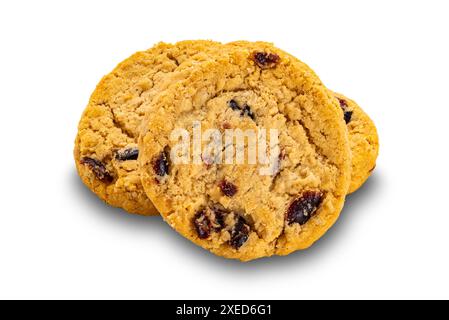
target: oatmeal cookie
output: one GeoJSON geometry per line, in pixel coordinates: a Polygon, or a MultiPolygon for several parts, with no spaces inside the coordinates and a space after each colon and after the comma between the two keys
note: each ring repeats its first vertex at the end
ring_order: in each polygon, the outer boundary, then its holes
{"type": "Polygon", "coordinates": [[[143,186],[147,194],[168,224],[185,237],[217,255],[246,261],[275,254],[284,255],[310,246],[328,230],[339,216],[350,181],[351,169],[351,156],[343,112],[338,103],[310,68],[269,44],[257,43],[249,48],[228,46],[212,59],[176,71],[173,75],[177,80],[160,92],[151,102],[141,128],[139,161],[143,186]],[[266,150],[261,154],[271,161],[261,161],[260,152],[255,163],[250,160],[255,145],[248,142],[254,137],[258,139],[264,131],[278,133],[267,138],[266,150]],[[236,139],[227,140],[223,137],[237,132],[247,135],[246,144],[236,139]],[[211,138],[219,148],[209,149],[211,138]],[[203,137],[199,140],[194,138],[198,133],[203,137]]]}
{"type": "Polygon", "coordinates": [[[137,142],[140,123],[146,112],[145,107],[159,89],[164,87],[164,79],[187,60],[196,55],[199,61],[208,57],[204,53],[214,47],[217,43],[210,41],[183,41],[174,45],[161,43],[146,51],[136,53],[121,63],[109,74],[102,79],[93,93],[79,123],[78,132],[75,143],[74,155],[77,170],[85,185],[107,203],[113,206],[122,208],[129,212],[138,214],[151,215],[158,213],[146,195],[142,187],[139,174],[137,159],[139,152],[137,142]]]}

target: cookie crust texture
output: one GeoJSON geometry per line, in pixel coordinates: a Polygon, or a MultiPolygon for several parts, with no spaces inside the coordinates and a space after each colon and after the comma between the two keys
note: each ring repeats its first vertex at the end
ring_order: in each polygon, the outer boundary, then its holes
{"type": "Polygon", "coordinates": [[[373,172],[376,166],[376,162],[379,152],[379,139],[376,127],[373,121],[354,100],[348,98],[341,94],[333,92],[334,95],[346,114],[350,113],[350,118],[347,124],[348,134],[352,156],[352,170],[350,188],[349,186],[348,194],[355,192],[363,185],[373,172]]]}
{"type": "MultiPolygon", "coordinates": [[[[346,124],[349,138],[352,157],[352,168],[351,181],[348,194],[355,192],[364,184],[374,170],[379,151],[379,140],[377,130],[373,121],[354,100],[348,98],[342,94],[329,90],[330,94],[334,96],[338,101],[338,103],[344,112],[343,120],[346,124]]],[[[227,44],[238,47],[248,47],[257,46],[257,42],[253,43],[245,41],[238,41],[227,44]]],[[[292,59],[304,64],[303,62],[288,53],[283,52],[292,59]]]]}
{"type": "Polygon", "coordinates": [[[153,205],[146,195],[141,184],[137,159],[138,151],[137,141],[139,134],[139,126],[145,114],[146,101],[151,101],[152,97],[166,84],[164,80],[166,76],[176,70],[180,64],[198,54],[197,59],[200,61],[206,57],[203,53],[214,48],[217,43],[210,41],[183,41],[174,45],[161,43],[148,50],[136,53],[122,62],[109,74],[100,81],[92,95],[79,123],[77,136],[75,141],[74,156],[77,170],[84,184],[109,205],[122,208],[131,213],[150,215],[158,214],[153,205]]]}
{"type": "MultiPolygon", "coordinates": [[[[286,255],[294,251],[307,248],[322,236],[338,218],[350,183],[351,157],[346,127],[338,103],[309,67],[267,43],[240,43],[237,47],[227,46],[220,49],[220,54],[197,64],[187,63],[171,75],[177,80],[160,92],[151,102],[141,128],[139,161],[144,189],[168,224],[185,237],[219,256],[245,261],[273,255],[286,255]],[[209,128],[255,130],[261,128],[278,130],[280,154],[276,174],[269,176],[260,175],[260,164],[246,164],[232,165],[207,163],[193,164],[176,164],[170,161],[170,152],[177,142],[170,139],[171,132],[178,127],[192,133],[194,121],[199,121],[203,131],[209,128]]],[[[247,155],[248,144],[244,148],[247,155]]]]}

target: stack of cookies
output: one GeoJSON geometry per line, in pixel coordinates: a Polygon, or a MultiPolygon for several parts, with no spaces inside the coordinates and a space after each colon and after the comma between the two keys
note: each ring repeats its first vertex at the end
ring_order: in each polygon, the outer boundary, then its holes
{"type": "Polygon", "coordinates": [[[242,41],[226,44],[209,41],[184,41],[173,45],[161,43],[146,51],[136,53],[121,63],[97,85],[81,118],[74,151],[77,170],[85,185],[107,203],[135,214],[160,215],[175,230],[198,245],[220,256],[245,261],[273,255],[284,255],[309,247],[333,225],[342,210],[346,195],[357,190],[373,171],[378,153],[378,136],[373,122],[355,102],[326,88],[315,73],[300,60],[268,43],[242,41]]]}

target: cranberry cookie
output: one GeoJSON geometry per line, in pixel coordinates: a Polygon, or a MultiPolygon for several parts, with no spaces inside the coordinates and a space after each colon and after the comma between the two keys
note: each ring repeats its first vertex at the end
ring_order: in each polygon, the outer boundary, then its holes
{"type": "Polygon", "coordinates": [[[139,141],[141,176],[145,191],[168,224],[188,239],[220,256],[246,261],[275,254],[284,255],[310,246],[328,230],[339,216],[350,181],[351,159],[347,132],[338,102],[323,85],[310,68],[269,44],[258,43],[248,48],[230,46],[221,50],[221,54],[207,61],[178,70],[172,75],[178,80],[160,92],[147,109],[139,141]],[[262,141],[263,132],[271,134],[264,144],[255,146],[254,141],[262,141]],[[232,137],[238,133],[247,135],[246,144],[232,137]],[[252,155],[258,154],[256,163],[252,155]]]}

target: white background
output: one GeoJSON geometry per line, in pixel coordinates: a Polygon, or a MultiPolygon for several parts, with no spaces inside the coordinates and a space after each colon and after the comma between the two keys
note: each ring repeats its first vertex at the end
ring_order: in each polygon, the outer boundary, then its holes
{"type": "Polygon", "coordinates": [[[129,1],[1,1],[0,12],[0,298],[156,298],[160,299],[213,298],[252,299],[372,298],[449,298],[449,228],[447,148],[449,105],[449,7],[447,1],[247,1],[129,1]],[[245,264],[216,257],[188,242],[167,227],[160,218],[134,216],[106,206],[84,187],[75,173],[72,151],[78,120],[97,82],[119,62],[137,50],[143,50],[160,41],[172,42],[185,39],[241,40],[266,40],[292,53],[313,67],[328,87],[354,98],[376,120],[381,140],[381,151],[376,171],[364,187],[348,199],[340,220],[324,237],[309,250],[284,257],[274,257],[245,264]]]}

